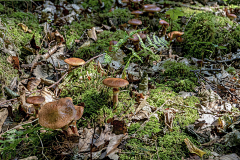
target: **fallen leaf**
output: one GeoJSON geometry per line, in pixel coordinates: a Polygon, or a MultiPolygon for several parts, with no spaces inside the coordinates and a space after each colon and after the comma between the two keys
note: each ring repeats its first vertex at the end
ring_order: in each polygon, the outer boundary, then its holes
{"type": "Polygon", "coordinates": [[[95,29],[95,27],[92,27],[91,30],[88,30],[88,36],[94,40],[95,41],[97,41],[97,37],[95,29]]]}
{"type": "Polygon", "coordinates": [[[204,153],[205,154],[207,153],[199,149],[187,138],[185,139],[184,140],[185,144],[186,142],[187,147],[191,153],[194,153],[200,156],[201,157],[203,157],[204,153]]]}
{"type": "Polygon", "coordinates": [[[4,123],[8,115],[8,111],[7,108],[3,108],[1,109],[0,110],[0,131],[1,133],[3,123],[4,123]]]}
{"type": "Polygon", "coordinates": [[[28,27],[24,24],[23,23],[19,23],[18,26],[20,26],[24,32],[27,32],[28,31],[28,27]]]}
{"type": "Polygon", "coordinates": [[[40,84],[41,80],[42,79],[38,78],[33,77],[28,79],[27,88],[30,92],[31,91],[34,89],[40,84]]]}

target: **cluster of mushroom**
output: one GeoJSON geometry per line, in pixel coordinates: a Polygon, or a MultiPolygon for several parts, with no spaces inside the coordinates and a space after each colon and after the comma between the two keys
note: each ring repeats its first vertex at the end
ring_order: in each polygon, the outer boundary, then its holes
{"type": "Polygon", "coordinates": [[[39,124],[44,127],[52,129],[62,129],[65,135],[69,136],[73,134],[79,136],[79,134],[77,128],[76,121],[80,119],[82,117],[84,110],[84,105],[82,106],[75,106],[72,101],[73,100],[69,97],[65,97],[67,98],[62,98],[56,101],[47,103],[43,106],[42,107],[39,112],[39,124]]]}

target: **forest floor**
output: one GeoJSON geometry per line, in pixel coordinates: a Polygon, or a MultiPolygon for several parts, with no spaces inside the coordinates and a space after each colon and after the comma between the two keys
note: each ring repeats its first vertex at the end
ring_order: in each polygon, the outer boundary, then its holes
{"type": "Polygon", "coordinates": [[[106,0],[84,0],[66,1],[51,1],[0,2],[0,111],[0,159],[7,160],[24,160],[47,159],[51,160],[84,159],[151,159],[166,160],[177,159],[184,160],[203,159],[236,160],[240,159],[240,133],[239,129],[240,115],[239,107],[240,95],[240,67],[240,6],[232,4],[214,2],[208,2],[203,5],[197,1],[181,2],[146,0],[138,3],[106,0]]]}

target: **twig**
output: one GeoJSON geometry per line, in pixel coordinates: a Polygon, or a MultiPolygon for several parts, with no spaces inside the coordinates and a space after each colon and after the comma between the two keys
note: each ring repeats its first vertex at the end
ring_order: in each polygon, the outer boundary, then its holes
{"type": "Polygon", "coordinates": [[[196,12],[194,12],[190,17],[187,22],[182,31],[183,33],[185,31],[186,27],[190,21],[193,16],[196,12]]]}
{"type": "Polygon", "coordinates": [[[29,124],[34,122],[38,120],[38,118],[30,122],[26,122],[18,125],[12,128],[11,129],[4,132],[0,134],[0,137],[4,134],[19,127],[23,125],[29,124]]]}
{"type": "Polygon", "coordinates": [[[155,141],[155,145],[157,153],[158,160],[160,160],[158,152],[157,143],[157,141],[155,141]]]}
{"type": "Polygon", "coordinates": [[[42,146],[42,155],[48,160],[48,159],[44,153],[43,150],[44,152],[44,147],[41,139],[39,135],[38,136],[38,132],[37,135],[39,138],[40,142],[42,146]]]}

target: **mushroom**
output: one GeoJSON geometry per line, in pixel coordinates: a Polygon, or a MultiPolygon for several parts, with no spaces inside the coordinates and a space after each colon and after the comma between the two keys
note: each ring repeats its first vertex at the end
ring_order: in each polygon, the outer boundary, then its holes
{"type": "Polygon", "coordinates": [[[117,44],[119,42],[117,41],[110,41],[109,43],[110,47],[109,45],[109,50],[111,53],[112,49],[112,46],[117,44]]]}
{"type": "Polygon", "coordinates": [[[137,35],[138,34],[135,34],[131,36],[134,38],[129,38],[133,43],[136,51],[139,51],[140,50],[139,43],[139,39],[137,35]]]}
{"type": "Polygon", "coordinates": [[[145,43],[146,39],[147,39],[147,35],[143,33],[138,33],[143,42],[145,43]]]}
{"type": "Polygon", "coordinates": [[[77,105],[74,106],[77,112],[75,117],[72,123],[71,122],[71,126],[72,132],[78,136],[79,136],[79,135],[76,122],[78,120],[82,117],[84,110],[84,103],[83,106],[75,106],[77,105]]]}
{"type": "Polygon", "coordinates": [[[128,7],[130,11],[131,9],[131,7],[130,0],[122,0],[122,3],[127,3],[127,7],[128,7]]]}
{"type": "Polygon", "coordinates": [[[64,62],[68,64],[69,64],[69,72],[73,66],[78,66],[86,64],[85,63],[85,61],[79,58],[67,58],[69,59],[65,59],[64,62]]]}
{"type": "Polygon", "coordinates": [[[32,104],[33,104],[33,105],[35,109],[35,117],[38,118],[38,111],[40,107],[40,106],[45,100],[45,98],[41,96],[31,96],[33,97],[28,97],[26,100],[27,103],[32,104]]]}
{"type": "Polygon", "coordinates": [[[109,87],[112,87],[113,89],[113,105],[116,106],[117,106],[118,102],[118,97],[119,89],[117,88],[126,86],[130,83],[128,81],[120,78],[107,78],[103,80],[103,84],[109,87]]]}
{"type": "Polygon", "coordinates": [[[225,8],[226,15],[230,20],[234,20],[234,19],[238,17],[234,14],[229,14],[227,8],[225,8]]]}
{"type": "Polygon", "coordinates": [[[143,12],[138,10],[134,11],[132,11],[131,14],[134,14],[136,19],[138,18],[140,14],[143,14],[143,12]]]}
{"type": "Polygon", "coordinates": [[[62,98],[56,101],[47,103],[43,106],[39,112],[39,124],[44,127],[52,129],[62,129],[65,135],[68,136],[72,134],[71,130],[69,127],[75,118],[77,114],[77,112],[72,102],[72,99],[68,97],[64,98],[62,98]]]}
{"type": "Polygon", "coordinates": [[[149,13],[148,14],[149,18],[151,18],[152,19],[154,15],[154,12],[159,12],[161,9],[160,8],[155,6],[156,7],[150,7],[144,8],[144,11],[149,13]]]}
{"type": "Polygon", "coordinates": [[[165,20],[161,20],[160,19],[159,24],[162,25],[163,29],[163,33],[162,31],[163,35],[165,35],[168,27],[169,27],[169,22],[168,24],[165,20]]]}
{"type": "Polygon", "coordinates": [[[141,8],[139,7],[139,3],[142,3],[144,1],[142,0],[131,0],[131,2],[133,2],[136,9],[137,9],[141,8]]]}
{"type": "Polygon", "coordinates": [[[137,19],[132,19],[127,22],[132,25],[134,30],[136,30],[138,25],[142,25],[142,21],[137,19]]]}
{"type": "Polygon", "coordinates": [[[181,37],[184,33],[185,32],[173,31],[169,33],[168,34],[169,39],[170,37],[170,41],[171,41],[175,38],[181,37]]]}
{"type": "Polygon", "coordinates": [[[158,7],[156,5],[152,4],[145,4],[144,6],[143,4],[143,9],[149,8],[158,7]]]}

